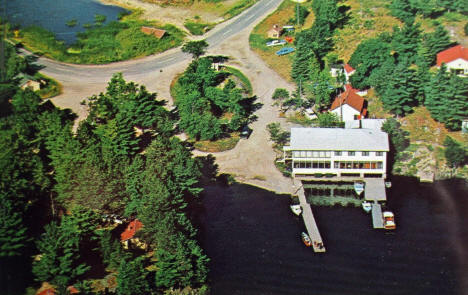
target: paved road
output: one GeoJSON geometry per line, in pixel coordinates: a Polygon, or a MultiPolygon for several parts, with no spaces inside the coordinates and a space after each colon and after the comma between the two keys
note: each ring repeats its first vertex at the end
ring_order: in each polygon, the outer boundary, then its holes
{"type": "MultiPolygon", "coordinates": [[[[96,83],[98,81],[108,81],[112,74],[116,72],[123,72],[126,77],[130,79],[135,76],[149,75],[158,72],[182,61],[191,59],[190,55],[181,52],[179,47],[162,54],[150,56],[135,60],[114,63],[106,65],[77,65],[60,63],[46,58],[40,58],[37,62],[45,67],[42,72],[57,79],[62,82],[68,82],[79,81],[84,82],[88,81],[96,83]]],[[[238,16],[221,25],[208,35],[206,39],[209,45],[209,49],[215,48],[227,39],[237,34],[253,23],[259,21],[264,17],[266,12],[278,6],[284,0],[262,0],[238,16]]]]}

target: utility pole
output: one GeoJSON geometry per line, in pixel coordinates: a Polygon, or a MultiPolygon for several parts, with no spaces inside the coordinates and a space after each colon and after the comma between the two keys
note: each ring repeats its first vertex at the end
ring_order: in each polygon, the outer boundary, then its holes
{"type": "Polygon", "coordinates": [[[299,28],[299,17],[300,19],[299,10],[299,2],[297,2],[296,5],[296,15],[297,25],[299,28]]]}
{"type": "Polygon", "coordinates": [[[6,29],[6,0],[2,1],[3,14],[1,20],[1,24],[3,29],[3,33],[1,42],[0,43],[0,81],[4,82],[6,78],[5,57],[5,49],[6,29]]]}

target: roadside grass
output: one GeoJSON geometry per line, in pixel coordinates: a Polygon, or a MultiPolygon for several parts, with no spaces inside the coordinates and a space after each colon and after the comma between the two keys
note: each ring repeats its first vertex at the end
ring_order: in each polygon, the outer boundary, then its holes
{"type": "Polygon", "coordinates": [[[253,89],[251,83],[247,77],[239,70],[233,67],[227,66],[225,66],[222,70],[231,74],[235,77],[236,77],[238,81],[234,81],[237,85],[243,89],[244,93],[250,96],[253,94],[253,89]]]}
{"type": "Polygon", "coordinates": [[[373,118],[386,118],[391,117],[391,114],[385,111],[382,101],[378,98],[376,94],[374,89],[369,89],[368,92],[367,96],[363,97],[367,100],[368,104],[368,112],[372,117],[373,118]]]}
{"type": "Polygon", "coordinates": [[[306,116],[300,112],[294,112],[294,113],[287,116],[287,122],[289,122],[301,125],[302,126],[310,126],[314,125],[314,121],[306,116]]]}
{"type": "Polygon", "coordinates": [[[184,27],[193,35],[202,35],[213,28],[215,25],[216,24],[203,23],[196,21],[187,21],[184,23],[184,27]]]}
{"type": "Polygon", "coordinates": [[[207,1],[183,1],[165,0],[167,1],[159,0],[143,0],[143,2],[154,3],[163,6],[179,6],[189,8],[192,12],[194,16],[197,15],[208,12],[217,16],[220,18],[228,19],[233,17],[239,14],[246,9],[250,7],[259,0],[231,0],[227,1],[223,0],[207,1]]]}
{"type": "Polygon", "coordinates": [[[172,25],[163,25],[156,22],[152,22],[139,19],[142,11],[137,11],[132,14],[124,17],[119,22],[111,22],[105,25],[95,24],[84,32],[78,34],[78,41],[70,46],[66,46],[63,42],[56,39],[54,34],[42,28],[35,26],[28,27],[21,30],[18,37],[13,39],[18,43],[22,44],[29,50],[37,54],[42,55],[64,62],[83,64],[101,64],[141,57],[156,53],[162,52],[171,48],[181,45],[184,37],[184,33],[172,25]],[[152,26],[166,30],[166,35],[159,39],[141,32],[141,26],[152,26]]]}
{"type": "Polygon", "coordinates": [[[333,38],[335,45],[334,53],[345,62],[347,62],[361,41],[374,37],[383,32],[390,32],[394,26],[402,23],[399,20],[390,15],[390,11],[387,7],[389,1],[381,0],[346,0],[343,4],[351,7],[350,12],[350,18],[347,24],[342,29],[337,29],[333,38]]]}
{"type": "Polygon", "coordinates": [[[63,86],[57,81],[47,76],[40,73],[36,73],[34,76],[38,79],[41,79],[46,81],[46,87],[43,88],[38,91],[38,93],[42,99],[45,99],[54,97],[60,95],[62,92],[63,86]]]}
{"type": "MultiPolygon", "coordinates": [[[[268,30],[274,25],[277,24],[281,26],[289,24],[293,25],[292,21],[294,17],[295,2],[290,1],[284,1],[277,9],[258,24],[253,30],[249,38],[249,43],[252,50],[261,57],[264,62],[284,79],[288,81],[292,81],[290,75],[291,70],[294,57],[294,53],[283,56],[278,56],[274,53],[279,50],[282,46],[274,46],[270,47],[266,46],[266,42],[270,40],[267,35],[268,30]]],[[[314,21],[313,13],[311,12],[305,21],[304,27],[308,27],[314,21]]],[[[294,46],[291,44],[287,44],[284,46],[294,46]]]]}
{"type": "Polygon", "coordinates": [[[220,152],[229,150],[235,147],[239,141],[240,139],[240,133],[238,132],[234,132],[229,135],[229,137],[220,139],[215,141],[193,141],[193,144],[196,149],[205,152],[220,152]]]}

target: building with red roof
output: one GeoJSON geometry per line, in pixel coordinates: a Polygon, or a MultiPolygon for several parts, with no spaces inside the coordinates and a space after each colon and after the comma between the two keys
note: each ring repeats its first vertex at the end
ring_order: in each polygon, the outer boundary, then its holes
{"type": "Polygon", "coordinates": [[[335,114],[339,116],[342,121],[349,121],[363,118],[367,115],[366,102],[364,98],[363,98],[354,91],[350,89],[348,89],[337,97],[333,102],[330,111],[335,114]]]}
{"type": "Polygon", "coordinates": [[[143,226],[143,225],[138,219],[134,219],[136,220],[131,221],[128,225],[124,232],[121,233],[121,241],[124,242],[131,239],[135,236],[136,232],[140,230],[143,226]]]}
{"type": "Polygon", "coordinates": [[[344,66],[344,72],[346,79],[346,81],[350,82],[349,81],[350,76],[351,76],[355,73],[355,69],[352,67],[347,63],[344,66]]]}
{"type": "Polygon", "coordinates": [[[460,45],[455,46],[442,51],[437,54],[437,66],[440,67],[443,63],[447,65],[447,70],[450,71],[455,72],[457,75],[468,76],[468,49],[460,45]]]}

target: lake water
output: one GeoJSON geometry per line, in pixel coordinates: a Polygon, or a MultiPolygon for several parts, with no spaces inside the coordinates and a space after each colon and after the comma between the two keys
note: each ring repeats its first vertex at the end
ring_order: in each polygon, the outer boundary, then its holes
{"type": "Polygon", "coordinates": [[[117,20],[118,14],[127,10],[116,6],[104,5],[95,0],[6,0],[6,15],[10,23],[19,25],[23,27],[34,25],[43,27],[56,34],[57,39],[63,40],[68,44],[73,43],[76,39],[76,33],[84,31],[83,24],[94,23],[94,16],[98,14],[107,16],[106,22],[117,20]],[[76,26],[72,27],[67,26],[66,23],[75,18],[78,22],[76,26]]]}
{"type": "Polygon", "coordinates": [[[319,207],[313,208],[327,251],[325,254],[315,254],[310,248],[306,248],[300,239],[300,234],[305,228],[301,219],[293,215],[289,208],[289,198],[250,186],[237,184],[231,187],[211,186],[207,188],[204,203],[205,210],[202,221],[203,245],[211,259],[210,283],[212,287],[212,294],[334,294],[347,295],[406,294],[410,295],[423,294],[443,295],[466,294],[468,239],[468,220],[465,213],[468,209],[468,194],[467,183],[462,181],[446,181],[424,186],[411,179],[399,178],[393,180],[393,186],[388,194],[388,205],[396,215],[397,230],[390,232],[372,229],[371,217],[359,208],[319,207]]]}

